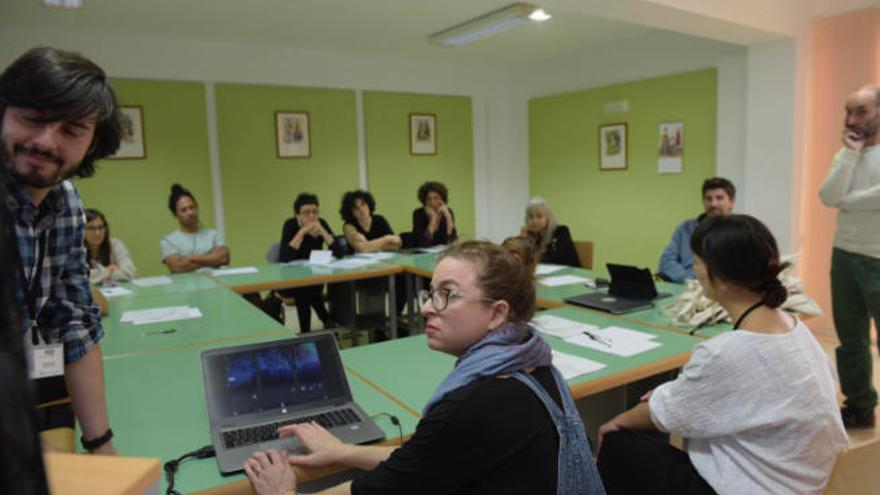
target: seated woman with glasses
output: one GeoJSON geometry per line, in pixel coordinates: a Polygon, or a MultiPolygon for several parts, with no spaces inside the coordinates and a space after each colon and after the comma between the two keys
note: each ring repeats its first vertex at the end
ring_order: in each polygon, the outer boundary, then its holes
{"type": "Polygon", "coordinates": [[[778,308],[787,299],[787,291],[777,277],[787,264],[780,262],[776,241],[763,223],[745,214],[708,217],[697,226],[690,239],[695,272],[707,296],[721,304],[735,323],[734,329],[697,345],[678,378],[657,387],[637,406],[600,427],[599,469],[609,494],[685,493],[690,494],[820,494],[827,483],[837,455],[848,443],[836,402],[836,378],[832,366],[809,329],[794,316],[778,308]],[[687,439],[682,452],[650,432],[659,430],[687,439]]]}
{"type": "Polygon", "coordinates": [[[425,405],[423,416],[410,440],[400,448],[343,444],[316,424],[293,425],[279,429],[280,436],[298,436],[309,453],[290,456],[273,451],[256,453],[243,465],[258,494],[289,493],[296,489],[296,479],[287,464],[315,467],[339,464],[366,470],[352,481],[321,492],[325,494],[476,494],[493,493],[516,494],[604,494],[579,415],[564,379],[551,363],[551,349],[528,323],[535,312],[534,274],[505,249],[488,242],[471,241],[453,245],[442,253],[431,283],[431,291],[419,294],[429,348],[456,356],[456,365],[425,405]]]}
{"type": "Polygon", "coordinates": [[[124,244],[118,239],[110,236],[109,225],[101,212],[95,209],[86,209],[85,212],[87,221],[84,238],[88,253],[90,267],[89,282],[96,285],[109,281],[118,282],[128,281],[137,276],[137,270],[124,244]]]}

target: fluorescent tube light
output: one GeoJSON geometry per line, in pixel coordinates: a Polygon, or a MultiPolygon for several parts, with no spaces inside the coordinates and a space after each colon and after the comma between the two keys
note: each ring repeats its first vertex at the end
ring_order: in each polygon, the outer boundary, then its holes
{"type": "Polygon", "coordinates": [[[453,27],[434,34],[428,38],[431,43],[446,46],[458,46],[470,43],[529,22],[540,22],[548,20],[552,17],[543,9],[532,4],[522,3],[517,3],[486,14],[453,27]]]}
{"type": "Polygon", "coordinates": [[[43,4],[48,7],[60,8],[73,9],[78,9],[82,7],[82,0],[43,0],[43,4]]]}

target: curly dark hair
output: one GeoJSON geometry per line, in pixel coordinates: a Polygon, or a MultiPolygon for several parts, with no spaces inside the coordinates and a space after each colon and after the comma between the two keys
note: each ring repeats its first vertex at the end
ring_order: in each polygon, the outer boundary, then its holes
{"type": "Polygon", "coordinates": [[[423,206],[426,205],[427,197],[430,192],[435,192],[440,196],[444,203],[448,203],[448,189],[443,183],[436,181],[427,181],[420,186],[417,194],[419,199],[423,206]]]}
{"type": "Polygon", "coordinates": [[[176,216],[176,207],[179,200],[183,197],[189,197],[193,202],[197,204],[197,202],[191,192],[179,184],[173,184],[171,187],[171,192],[168,203],[168,206],[172,214],[176,216]]]}
{"type": "Polygon", "coordinates": [[[738,285],[761,295],[764,304],[772,308],[782,305],[787,300],[787,290],[777,277],[789,264],[780,262],[778,246],[771,232],[762,222],[748,215],[732,214],[728,215],[709,216],[699,222],[690,239],[690,246],[694,255],[700,258],[706,266],[707,275],[710,279],[721,278],[732,284],[738,285]]]}
{"type": "Polygon", "coordinates": [[[79,54],[47,47],[39,47],[27,51],[6,68],[0,76],[0,118],[8,107],[19,107],[41,111],[40,122],[75,121],[94,115],[96,120],[93,139],[88,151],[73,175],[80,177],[91,177],[95,171],[95,161],[111,155],[119,148],[122,132],[115,95],[103,70],[93,62],[79,54]]]}
{"type": "Polygon", "coordinates": [[[309,204],[313,204],[319,207],[319,201],[317,195],[310,193],[300,193],[296,198],[293,206],[294,210],[294,214],[298,214],[302,206],[309,204]]]}
{"type": "Polygon", "coordinates": [[[375,210],[375,200],[370,192],[362,190],[347,191],[343,196],[340,210],[340,214],[344,222],[353,225],[357,223],[352,211],[355,205],[355,201],[360,199],[368,206],[371,216],[375,210]]]}

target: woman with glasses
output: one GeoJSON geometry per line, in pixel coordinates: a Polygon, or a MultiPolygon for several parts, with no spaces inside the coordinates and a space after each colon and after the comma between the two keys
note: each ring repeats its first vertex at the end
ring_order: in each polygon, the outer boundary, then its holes
{"type": "Polygon", "coordinates": [[[777,277],[787,264],[780,262],[776,241],[763,223],[745,214],[708,217],[697,226],[690,239],[695,272],[707,296],[721,303],[734,322],[734,329],[698,345],[676,380],[661,385],[645,396],[640,404],[600,427],[599,469],[609,494],[685,493],[690,494],[820,494],[827,483],[837,455],[848,443],[836,401],[836,378],[832,366],[809,329],[796,317],[779,309],[788,293],[777,277]],[[685,452],[674,448],[665,440],[650,433],[660,430],[686,439],[685,452]]]}
{"type": "Polygon", "coordinates": [[[121,282],[130,280],[137,276],[137,270],[124,244],[118,239],[110,236],[109,225],[101,212],[95,209],[86,209],[85,212],[87,221],[84,238],[88,253],[90,268],[89,280],[91,284],[97,285],[108,281],[121,282]]]}
{"type": "Polygon", "coordinates": [[[481,240],[455,244],[442,253],[433,275],[430,291],[419,294],[429,348],[457,357],[456,365],[424,406],[423,416],[410,440],[400,448],[343,444],[315,423],[280,428],[280,436],[298,436],[309,453],[291,456],[273,451],[255,454],[243,465],[258,494],[289,493],[296,489],[296,479],[286,464],[315,467],[339,464],[366,470],[352,481],[321,492],[325,494],[479,494],[490,493],[519,494],[603,494],[583,426],[565,381],[551,363],[551,350],[529,323],[535,311],[535,291],[532,272],[502,247],[481,240]]]}

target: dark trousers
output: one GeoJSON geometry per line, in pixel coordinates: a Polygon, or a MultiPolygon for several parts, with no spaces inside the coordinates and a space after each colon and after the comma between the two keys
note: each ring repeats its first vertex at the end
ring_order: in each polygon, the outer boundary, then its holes
{"type": "Polygon", "coordinates": [[[623,430],[605,435],[597,462],[599,472],[608,495],[622,494],[627,495],[644,495],[648,494],[669,495],[687,494],[691,495],[712,494],[716,493],[695,469],[686,453],[669,445],[665,437],[653,433],[623,430]]]}
{"type": "Polygon", "coordinates": [[[880,259],[861,255],[834,248],[832,255],[831,275],[832,308],[836,331],[841,344],[836,350],[837,366],[846,405],[861,410],[871,410],[877,405],[878,395],[872,383],[872,355],[870,331],[870,321],[873,316],[875,324],[880,324],[880,259]]]}
{"type": "MultiPolygon", "coordinates": [[[[325,327],[330,323],[330,316],[325,306],[323,295],[324,285],[291,289],[289,290],[289,294],[296,299],[296,307],[300,330],[303,333],[310,332],[311,328],[311,309],[314,308],[320,320],[324,323],[325,327]]],[[[284,294],[288,294],[287,290],[284,294]]]]}

